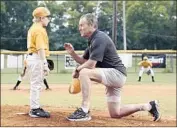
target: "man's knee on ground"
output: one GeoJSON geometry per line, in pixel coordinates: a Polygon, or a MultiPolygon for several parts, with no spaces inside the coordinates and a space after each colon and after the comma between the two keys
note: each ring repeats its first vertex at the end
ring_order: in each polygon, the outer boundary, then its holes
{"type": "Polygon", "coordinates": [[[114,113],[110,113],[110,117],[113,118],[119,118],[119,120],[122,116],[118,114],[114,113]]]}
{"type": "Polygon", "coordinates": [[[111,100],[115,100],[114,101],[116,100],[112,98],[107,99],[109,100],[107,103],[108,103],[108,108],[110,117],[113,118],[121,118],[122,116],[120,113],[120,100],[119,102],[114,102],[112,101],[111,100]],[[109,102],[109,101],[111,101],[111,102],[109,102]]]}

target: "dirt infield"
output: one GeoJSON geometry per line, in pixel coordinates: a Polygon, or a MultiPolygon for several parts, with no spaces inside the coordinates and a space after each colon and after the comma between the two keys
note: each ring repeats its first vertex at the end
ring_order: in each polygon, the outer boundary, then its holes
{"type": "MultiPolygon", "coordinates": [[[[153,120],[152,116],[148,115],[140,114],[134,114],[130,116],[125,117],[121,119],[116,119],[110,118],[108,112],[106,111],[95,109],[91,110],[92,119],[91,121],[83,122],[73,122],[67,121],[65,117],[67,116],[74,111],[74,108],[57,107],[49,106],[44,106],[44,110],[45,109],[50,112],[51,116],[50,118],[30,118],[27,113],[28,113],[29,109],[29,105],[22,105],[20,106],[3,104],[2,106],[1,104],[1,125],[2,127],[13,126],[25,127],[26,126],[31,126],[35,127],[40,126],[50,126],[57,127],[61,126],[66,127],[77,127],[75,126],[84,127],[82,126],[87,127],[95,126],[99,127],[104,126],[104,127],[109,126],[135,126],[133,127],[142,126],[140,127],[149,126],[151,127],[156,126],[163,126],[161,127],[168,126],[176,126],[176,118],[174,117],[164,117],[158,122],[154,122],[151,120],[153,120]],[[22,114],[16,114],[20,112],[22,112],[22,114]]],[[[55,87],[57,86],[52,86],[53,88],[52,92],[54,93],[63,90],[64,92],[62,93],[65,93],[66,87],[61,86],[55,87]]],[[[3,88],[1,88],[2,95],[5,96],[6,91],[12,91],[9,93],[16,93],[15,91],[9,90],[9,86],[3,86],[3,88]]],[[[132,86],[130,86],[125,89],[124,93],[127,93],[128,96],[131,96],[132,90],[132,86]]],[[[29,91],[28,89],[22,87],[19,91],[18,93],[23,93],[29,91]]],[[[101,87],[101,91],[97,89],[97,92],[93,92],[98,95],[102,94],[103,89],[101,87]]],[[[142,90],[142,94],[144,92],[145,94],[145,90],[142,90]]],[[[147,87],[146,90],[150,89],[150,87],[147,87]]],[[[164,88],[160,91],[164,90],[168,90],[164,88]]],[[[141,87],[134,87],[135,88],[137,89],[141,87]]],[[[49,93],[47,92],[43,91],[45,92],[43,93],[49,93]]],[[[139,93],[141,92],[139,89],[139,93]]]]}
{"type": "Polygon", "coordinates": [[[55,108],[51,107],[44,107],[49,111],[51,112],[51,118],[45,118],[47,119],[39,118],[31,118],[25,113],[23,115],[19,115],[16,113],[20,112],[28,112],[29,108],[29,106],[13,106],[5,105],[0,108],[3,110],[1,114],[1,126],[70,126],[86,126],[112,126],[176,126],[176,121],[171,119],[172,120],[162,119],[161,121],[157,122],[153,122],[150,116],[144,117],[146,116],[140,116],[136,114],[132,116],[130,116],[120,119],[111,119],[105,112],[101,111],[94,111],[92,112],[93,116],[92,115],[92,120],[87,122],[71,122],[66,120],[65,117],[74,110],[72,109],[55,108]]]}

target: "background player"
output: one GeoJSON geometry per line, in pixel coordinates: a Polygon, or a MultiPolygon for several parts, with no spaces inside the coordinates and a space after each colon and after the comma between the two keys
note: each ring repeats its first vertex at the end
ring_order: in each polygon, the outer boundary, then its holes
{"type": "Polygon", "coordinates": [[[153,82],[155,82],[154,77],[154,73],[152,69],[152,63],[149,61],[147,56],[144,56],[142,61],[137,64],[140,66],[139,77],[138,81],[139,81],[140,83],[143,72],[146,72],[149,76],[151,73],[152,81],[153,82]]]}
{"type": "MultiPolygon", "coordinates": [[[[27,74],[29,73],[26,73],[26,68],[27,70],[26,64],[27,66],[26,58],[24,61],[24,67],[23,71],[19,76],[15,86],[14,85],[13,90],[16,90],[20,84],[23,79],[27,78],[27,74]]],[[[45,86],[46,86],[46,90],[51,90],[48,85],[46,78],[45,77],[43,81],[45,86]]]]}

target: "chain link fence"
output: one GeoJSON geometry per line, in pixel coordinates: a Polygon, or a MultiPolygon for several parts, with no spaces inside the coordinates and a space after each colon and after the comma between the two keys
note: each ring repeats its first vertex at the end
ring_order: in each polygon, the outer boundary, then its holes
{"type": "MultiPolygon", "coordinates": [[[[5,54],[1,53],[1,74],[18,74],[22,72],[23,68],[23,66],[24,54],[8,53],[5,54]],[[9,67],[9,63],[10,65],[12,63],[16,66],[14,67],[9,67]],[[12,58],[7,57],[10,55],[12,58]],[[8,60],[11,59],[13,60],[8,60]],[[13,59],[14,58],[16,59],[13,59]]],[[[65,73],[71,73],[73,69],[66,69],[65,66],[65,54],[50,54],[52,55],[48,58],[54,61],[55,66],[54,70],[53,70],[50,72],[54,74],[65,73]]],[[[159,73],[171,73],[176,72],[176,54],[168,54],[170,53],[164,55],[166,55],[166,68],[153,68],[154,72],[159,73]]],[[[138,64],[142,59],[142,54],[137,53],[133,53],[132,56],[132,63],[131,67],[128,67],[127,70],[128,73],[137,73],[139,72],[139,68],[138,64]]]]}

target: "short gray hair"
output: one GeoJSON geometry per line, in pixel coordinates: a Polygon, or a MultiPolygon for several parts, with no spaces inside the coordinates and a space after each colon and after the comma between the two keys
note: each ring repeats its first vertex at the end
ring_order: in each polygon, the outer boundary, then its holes
{"type": "Polygon", "coordinates": [[[94,14],[90,13],[86,13],[88,14],[82,15],[80,19],[85,18],[87,20],[88,24],[89,25],[95,26],[93,27],[97,29],[98,27],[98,22],[97,18],[94,14]]]}

